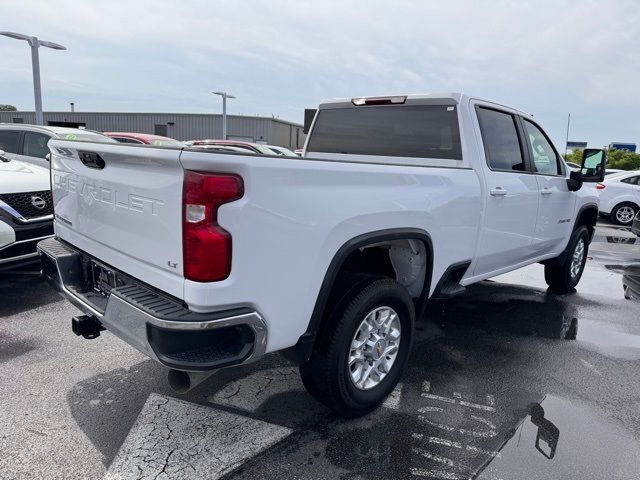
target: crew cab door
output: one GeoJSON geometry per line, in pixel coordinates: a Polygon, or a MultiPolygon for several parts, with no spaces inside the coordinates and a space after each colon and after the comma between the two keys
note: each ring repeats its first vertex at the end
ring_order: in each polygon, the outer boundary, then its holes
{"type": "Polygon", "coordinates": [[[546,134],[539,126],[529,119],[520,117],[525,139],[525,154],[529,156],[530,171],[534,174],[539,187],[540,200],[533,240],[533,249],[537,255],[563,251],[568,241],[574,224],[576,196],[575,192],[569,191],[564,167],[559,155],[546,134]]]}
{"type": "Polygon", "coordinates": [[[477,103],[475,110],[477,117],[476,126],[483,145],[485,160],[482,164],[485,183],[484,196],[485,210],[476,259],[474,275],[484,275],[504,269],[526,261],[535,256],[532,247],[532,240],[538,215],[539,189],[536,177],[528,171],[527,156],[524,150],[522,126],[515,114],[492,106],[477,103]]]}

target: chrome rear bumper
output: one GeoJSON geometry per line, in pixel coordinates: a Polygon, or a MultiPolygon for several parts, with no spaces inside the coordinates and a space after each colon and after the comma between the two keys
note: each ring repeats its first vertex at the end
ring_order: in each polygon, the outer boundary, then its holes
{"type": "Polygon", "coordinates": [[[243,308],[205,314],[190,311],[178,300],[165,295],[117,270],[112,270],[124,284],[115,286],[107,295],[88,285],[87,274],[88,265],[98,261],[54,237],[40,242],[37,247],[41,257],[45,277],[64,297],[84,313],[93,316],[108,330],[140,351],[170,368],[187,371],[209,370],[252,362],[262,357],[266,351],[267,333],[266,324],[258,312],[243,308]]]}

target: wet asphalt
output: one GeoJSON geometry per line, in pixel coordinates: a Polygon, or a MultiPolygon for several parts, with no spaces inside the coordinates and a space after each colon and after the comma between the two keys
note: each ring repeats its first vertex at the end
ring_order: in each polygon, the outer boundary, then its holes
{"type": "Polygon", "coordinates": [[[585,272],[576,293],[562,296],[547,292],[541,265],[536,265],[471,286],[456,299],[432,303],[418,327],[417,338],[409,364],[398,387],[381,408],[361,419],[344,421],[313,400],[304,390],[294,367],[277,354],[255,364],[219,372],[185,396],[168,390],[165,370],[108,333],[91,342],[72,335],[69,318],[78,312],[36,277],[0,277],[0,478],[114,478],[357,479],[433,478],[450,479],[640,479],[640,303],[622,286],[637,276],[640,263],[640,240],[626,230],[603,224],[597,229],[585,272]]]}

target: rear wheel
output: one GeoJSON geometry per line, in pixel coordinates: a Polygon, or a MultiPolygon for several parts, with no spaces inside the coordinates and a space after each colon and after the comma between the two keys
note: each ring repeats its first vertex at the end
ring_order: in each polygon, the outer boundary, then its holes
{"type": "Polygon", "coordinates": [[[631,225],[635,216],[638,211],[638,207],[631,203],[623,203],[616,206],[611,212],[610,219],[615,223],[626,226],[631,225]]]}
{"type": "Polygon", "coordinates": [[[340,415],[351,417],[359,416],[367,413],[379,405],[394,388],[399,380],[411,349],[415,318],[413,303],[405,288],[393,279],[374,277],[341,300],[324,324],[323,330],[319,335],[309,361],[299,367],[303,382],[310,394],[340,415]]]}
{"type": "Polygon", "coordinates": [[[588,252],[589,236],[587,228],[583,226],[579,226],[573,233],[570,239],[563,261],[560,263],[552,263],[545,265],[545,281],[554,292],[561,293],[567,293],[573,291],[579,282],[585,267],[588,252]]]}

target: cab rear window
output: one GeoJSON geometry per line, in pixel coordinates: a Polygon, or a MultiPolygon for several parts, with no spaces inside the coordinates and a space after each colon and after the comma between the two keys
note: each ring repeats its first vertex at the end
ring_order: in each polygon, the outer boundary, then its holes
{"type": "Polygon", "coordinates": [[[324,109],[319,111],[309,141],[307,152],[424,158],[462,160],[460,136],[456,107],[450,105],[388,106],[365,106],[349,108],[324,109]]]}

